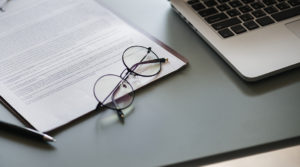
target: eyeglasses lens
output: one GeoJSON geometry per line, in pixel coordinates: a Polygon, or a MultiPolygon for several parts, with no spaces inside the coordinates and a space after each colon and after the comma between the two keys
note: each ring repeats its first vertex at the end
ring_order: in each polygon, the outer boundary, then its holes
{"type": "Polygon", "coordinates": [[[108,108],[120,110],[127,108],[132,102],[134,97],[133,93],[133,89],[132,87],[127,81],[116,75],[106,75],[98,79],[94,87],[94,94],[98,101],[108,108]]]}
{"type": "Polygon", "coordinates": [[[130,47],[127,49],[125,51],[122,58],[125,65],[128,69],[132,70],[135,74],[143,76],[151,76],[155,75],[159,73],[161,68],[161,64],[160,62],[154,63],[139,64],[139,63],[147,61],[154,60],[158,59],[158,56],[150,49],[145,47],[133,46],[134,47],[130,47]]]}

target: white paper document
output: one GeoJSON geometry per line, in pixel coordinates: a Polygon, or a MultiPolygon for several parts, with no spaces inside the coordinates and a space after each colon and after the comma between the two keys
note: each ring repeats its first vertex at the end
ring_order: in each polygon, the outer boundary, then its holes
{"type": "Polygon", "coordinates": [[[52,130],[69,122],[95,109],[97,105],[97,101],[93,94],[93,86],[96,80],[103,75],[108,74],[114,74],[119,75],[125,68],[121,60],[123,51],[128,47],[134,45],[140,45],[148,47],[152,47],[153,51],[160,57],[164,57],[169,59],[168,63],[162,65],[162,71],[158,76],[150,78],[140,78],[138,82],[134,82],[133,87],[136,89],[176,70],[187,64],[144,35],[131,27],[119,18],[93,0],[27,0],[25,1],[9,1],[5,8],[5,12],[0,12],[0,95],[25,119],[36,129],[44,132],[52,130]]]}

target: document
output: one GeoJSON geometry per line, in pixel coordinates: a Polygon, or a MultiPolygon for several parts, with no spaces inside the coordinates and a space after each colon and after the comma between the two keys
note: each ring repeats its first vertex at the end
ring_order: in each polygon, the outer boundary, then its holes
{"type": "Polygon", "coordinates": [[[121,60],[123,51],[130,46],[135,45],[139,45],[150,47],[160,57],[168,58],[169,62],[162,65],[162,72],[157,76],[149,78],[139,78],[139,81],[132,84],[135,90],[147,84],[183,67],[187,63],[172,54],[161,46],[130,26],[111,12],[93,0],[27,0],[25,1],[9,1],[5,7],[5,12],[0,12],[0,95],[26,120],[35,128],[40,131],[45,132],[50,131],[67,123],[94,110],[98,103],[93,94],[93,86],[97,79],[103,75],[108,74],[114,74],[119,75],[125,68],[121,60]]]}

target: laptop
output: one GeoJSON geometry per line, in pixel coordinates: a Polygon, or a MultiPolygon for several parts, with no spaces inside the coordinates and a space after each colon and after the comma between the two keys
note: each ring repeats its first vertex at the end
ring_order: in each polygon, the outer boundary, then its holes
{"type": "Polygon", "coordinates": [[[187,22],[189,26],[207,42],[232,68],[239,76],[248,81],[256,81],[299,66],[300,62],[300,0],[170,0],[172,8],[187,22]]]}

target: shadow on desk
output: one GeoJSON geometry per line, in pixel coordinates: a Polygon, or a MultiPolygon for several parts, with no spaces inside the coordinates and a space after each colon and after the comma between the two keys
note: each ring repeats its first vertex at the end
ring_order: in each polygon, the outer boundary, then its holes
{"type": "Polygon", "coordinates": [[[220,162],[249,156],[260,153],[263,153],[280,149],[295,146],[300,145],[300,137],[296,137],[296,138],[289,139],[271,143],[267,144],[244,149],[230,152],[208,157],[197,159],[189,161],[171,165],[168,166],[170,167],[183,167],[196,166],[200,166],[207,165],[220,162]]]}
{"type": "MultiPolygon", "coordinates": [[[[191,64],[195,61],[203,61],[208,60],[215,64],[224,74],[226,76],[241,90],[241,92],[249,96],[257,96],[291,85],[300,81],[300,69],[299,67],[255,82],[247,82],[240,78],[236,72],[232,70],[220,56],[195,32],[171,9],[170,9],[167,16],[165,33],[166,35],[168,45],[174,48],[178,48],[182,49],[177,52],[185,53],[189,53],[190,55],[182,54],[190,60],[191,64]],[[184,41],[189,41],[188,44],[186,42],[178,43],[178,37],[184,41]],[[178,35],[178,31],[186,32],[178,35]],[[184,47],[176,46],[180,44],[185,46],[184,47]],[[195,48],[197,48],[198,53],[194,52],[195,48]],[[199,55],[199,53],[204,53],[204,55],[199,55]]],[[[214,74],[209,73],[213,76],[214,74]]]]}
{"type": "MultiPolygon", "coordinates": [[[[267,93],[268,92],[282,88],[291,85],[300,81],[300,69],[296,68],[276,75],[262,80],[257,82],[250,82],[240,81],[237,79],[230,76],[232,81],[246,94],[251,96],[255,96],[267,93]]],[[[230,75],[229,73],[228,76],[230,75]]]]}

